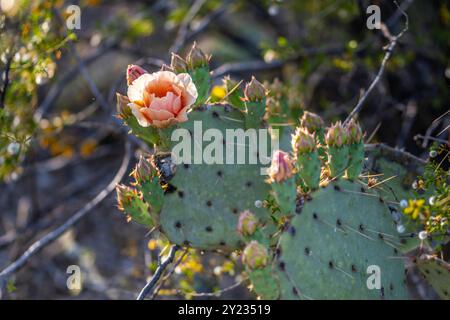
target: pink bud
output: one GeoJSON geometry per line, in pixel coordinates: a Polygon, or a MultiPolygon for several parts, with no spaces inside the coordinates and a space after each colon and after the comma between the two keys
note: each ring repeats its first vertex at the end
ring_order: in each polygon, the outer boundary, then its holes
{"type": "Polygon", "coordinates": [[[272,159],[271,166],[268,171],[270,180],[272,182],[281,182],[289,178],[293,175],[294,168],[292,162],[292,160],[288,154],[280,150],[274,152],[272,159]]]}
{"type": "Polygon", "coordinates": [[[146,70],[139,66],[135,65],[128,65],[127,70],[127,84],[129,85],[133,83],[133,81],[140,77],[142,75],[148,73],[146,70]]]}
{"type": "Polygon", "coordinates": [[[346,130],[341,123],[342,122],[337,122],[329,128],[326,135],[326,142],[328,146],[336,147],[340,147],[347,143],[347,132],[346,130]]]}
{"type": "Polygon", "coordinates": [[[248,210],[245,210],[240,214],[238,222],[237,229],[238,233],[244,236],[249,236],[253,234],[256,230],[257,224],[258,224],[258,220],[256,216],[248,210]]]}
{"type": "Polygon", "coordinates": [[[311,152],[315,150],[316,146],[316,144],[315,133],[309,133],[307,129],[299,127],[296,131],[294,135],[292,137],[292,147],[295,154],[302,154],[311,152]]]}
{"type": "Polygon", "coordinates": [[[251,270],[262,268],[266,266],[268,262],[268,252],[266,247],[256,241],[253,240],[246,246],[243,252],[242,258],[242,262],[251,270]]]}

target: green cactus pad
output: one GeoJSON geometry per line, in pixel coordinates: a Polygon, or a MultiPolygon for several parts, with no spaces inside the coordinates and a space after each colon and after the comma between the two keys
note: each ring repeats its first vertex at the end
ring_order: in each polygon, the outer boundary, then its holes
{"type": "Polygon", "coordinates": [[[277,281],[277,279],[273,277],[272,266],[267,266],[262,269],[257,269],[252,271],[248,270],[249,278],[252,284],[252,288],[256,295],[257,295],[264,299],[269,300],[274,300],[278,298],[280,294],[280,290],[277,281]]]}
{"type": "Polygon", "coordinates": [[[277,269],[280,277],[281,299],[404,299],[408,297],[404,281],[404,264],[398,247],[400,246],[394,223],[386,203],[375,192],[365,189],[361,184],[344,180],[339,180],[311,194],[312,198],[306,201],[300,213],[293,218],[290,225],[280,239],[277,261],[277,269]],[[381,273],[381,288],[369,290],[366,284],[370,274],[366,272],[371,265],[379,266],[381,273]]]}
{"type": "MultiPolygon", "coordinates": [[[[370,174],[376,174],[381,173],[384,175],[377,177],[379,181],[387,180],[377,187],[377,191],[382,195],[384,199],[398,202],[404,199],[416,198],[416,191],[412,188],[412,184],[417,177],[423,173],[425,162],[421,159],[401,150],[395,149],[383,144],[373,144],[365,146],[365,151],[368,159],[365,164],[370,174]]],[[[417,237],[403,237],[401,241],[403,245],[403,252],[411,251],[419,245],[420,241],[417,237]]],[[[407,218],[403,218],[402,221],[406,228],[405,235],[416,231],[417,225],[407,218]]],[[[428,190],[420,196],[426,198],[432,195],[433,190],[428,190]]],[[[398,205],[390,205],[400,212],[402,212],[398,205]]]]}
{"type": "MultiPolygon", "coordinates": [[[[166,193],[162,210],[160,216],[160,221],[162,230],[171,242],[181,245],[187,245],[201,249],[216,249],[229,250],[239,247],[241,239],[236,230],[239,213],[247,209],[251,210],[263,224],[270,218],[265,208],[255,208],[255,200],[263,201],[267,196],[270,186],[264,182],[267,176],[261,175],[261,165],[257,164],[179,164],[174,177],[170,182],[169,192],[166,193]]],[[[244,129],[244,116],[241,112],[227,105],[213,105],[215,106],[197,108],[189,114],[189,121],[182,124],[182,128],[188,129],[195,141],[194,125],[196,121],[201,121],[203,133],[210,128],[222,131],[224,140],[219,143],[229,148],[236,148],[236,141],[226,141],[226,129],[244,129]]],[[[248,139],[242,147],[247,150],[246,155],[248,160],[248,139]]],[[[192,142],[192,148],[198,148],[200,141],[192,142]]],[[[203,142],[203,147],[208,146],[212,142],[203,142]]],[[[266,138],[269,143],[270,138],[266,138]]]]}
{"type": "Polygon", "coordinates": [[[423,255],[416,261],[418,269],[419,269],[423,276],[427,281],[434,289],[441,299],[450,300],[450,264],[438,258],[431,256],[427,255],[423,255]]]}
{"type": "Polygon", "coordinates": [[[414,197],[412,185],[417,176],[423,173],[425,162],[422,160],[410,154],[400,150],[389,147],[383,144],[374,144],[372,145],[366,145],[365,150],[368,156],[368,160],[365,166],[369,169],[370,173],[381,173],[384,175],[378,180],[382,180],[396,176],[382,184],[382,194],[384,198],[388,200],[398,201],[414,197]]]}

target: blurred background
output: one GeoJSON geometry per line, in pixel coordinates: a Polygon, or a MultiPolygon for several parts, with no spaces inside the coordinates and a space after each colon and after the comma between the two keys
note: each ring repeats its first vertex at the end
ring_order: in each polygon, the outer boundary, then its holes
{"type": "MultiPolygon", "coordinates": [[[[118,171],[125,154],[126,131],[115,122],[115,92],[126,93],[125,71],[128,64],[136,63],[151,71],[159,70],[163,64],[170,64],[170,51],[186,54],[194,40],[204,52],[210,54],[216,92],[220,92],[223,76],[228,75],[237,80],[249,80],[253,74],[261,81],[273,82],[276,78],[295,90],[301,107],[320,114],[327,122],[345,119],[378,72],[388,42],[380,30],[369,30],[366,25],[368,5],[375,4],[381,8],[381,19],[394,36],[405,27],[405,18],[393,1],[343,0],[304,0],[300,1],[250,0],[221,1],[215,0],[118,1],[110,0],[52,1],[0,0],[0,265],[0,271],[17,258],[34,242],[66,221],[107,186],[118,171]]],[[[7,282],[2,299],[134,299],[156,267],[158,255],[168,243],[153,239],[144,228],[128,221],[116,207],[115,193],[110,193],[104,200],[67,232],[34,256],[7,282]],[[83,285],[81,290],[69,291],[66,284],[68,265],[77,265],[82,269],[83,285]]],[[[384,142],[426,159],[432,141],[449,142],[450,24],[450,7],[447,1],[402,0],[398,4],[409,16],[409,29],[399,41],[380,82],[368,99],[360,115],[362,126],[372,142],[384,142]]],[[[177,255],[179,262],[157,292],[156,299],[192,298],[252,298],[239,275],[242,269],[236,256],[189,251],[177,255]]],[[[411,272],[409,284],[413,297],[427,299],[437,296],[411,272]]],[[[139,148],[133,143],[127,173],[135,163],[139,148]]]]}

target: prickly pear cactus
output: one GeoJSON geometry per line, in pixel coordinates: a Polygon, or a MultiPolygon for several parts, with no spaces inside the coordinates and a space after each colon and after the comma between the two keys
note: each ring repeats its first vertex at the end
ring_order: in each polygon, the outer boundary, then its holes
{"type": "MultiPolygon", "coordinates": [[[[161,227],[165,235],[174,243],[204,249],[233,249],[238,247],[240,238],[236,231],[237,220],[240,212],[250,208],[255,215],[264,223],[268,220],[269,216],[265,208],[255,208],[255,202],[262,202],[268,193],[269,187],[264,181],[265,176],[261,175],[261,166],[257,164],[228,164],[179,164],[174,178],[170,181],[171,191],[166,193],[162,210],[160,214],[161,227]]],[[[226,129],[243,129],[244,118],[241,112],[227,105],[215,105],[204,108],[199,108],[190,113],[190,121],[185,123],[181,127],[194,132],[195,121],[201,121],[203,133],[209,129],[219,130],[223,134],[224,140],[217,143],[226,145],[227,149],[236,148],[237,140],[227,141],[226,136],[226,129]]],[[[200,148],[203,143],[192,136],[192,153],[195,148],[200,148]]],[[[266,138],[270,141],[270,137],[266,138]]]]}
{"type": "Polygon", "coordinates": [[[376,192],[369,190],[358,183],[345,180],[337,180],[310,195],[284,232],[280,239],[276,261],[281,280],[281,298],[322,299],[403,299],[407,297],[404,281],[404,267],[399,250],[400,242],[391,215],[386,203],[376,192]],[[370,272],[380,270],[380,287],[376,289],[368,287],[370,272]]]}
{"type": "Polygon", "coordinates": [[[294,99],[288,99],[279,82],[269,86],[270,92],[254,78],[243,89],[228,77],[222,82],[227,95],[220,104],[208,104],[210,80],[208,62],[210,58],[194,45],[185,60],[177,55],[172,55],[172,73],[166,71],[145,76],[146,83],[140,79],[146,71],[133,65],[127,79],[132,88],[127,97],[118,95],[119,116],[130,128],[132,133],[154,148],[154,155],[142,157],[133,172],[134,184],[117,187],[119,206],[129,218],[150,228],[158,228],[171,243],[194,248],[225,251],[240,250],[252,292],[265,299],[404,299],[408,297],[405,282],[404,261],[405,241],[399,238],[398,220],[394,214],[409,182],[410,162],[405,167],[385,154],[383,148],[374,147],[368,150],[369,161],[365,163],[363,132],[354,119],[345,124],[338,122],[327,128],[319,116],[301,109],[294,99]],[[379,172],[397,177],[376,183],[371,182],[372,175],[379,172]],[[263,175],[261,156],[272,160],[267,176],[263,175]],[[275,137],[282,149],[269,154],[275,137]],[[163,80],[160,89],[155,83],[159,77],[163,80]],[[140,90],[144,92],[141,97],[135,93],[140,90]],[[161,93],[163,89],[168,91],[163,98],[161,93]],[[185,151],[193,156],[184,157],[185,151]]]}

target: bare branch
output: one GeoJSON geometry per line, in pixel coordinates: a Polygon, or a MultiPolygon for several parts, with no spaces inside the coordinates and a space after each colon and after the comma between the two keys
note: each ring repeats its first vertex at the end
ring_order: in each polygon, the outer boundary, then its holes
{"type": "Polygon", "coordinates": [[[181,48],[185,42],[188,36],[189,26],[192,21],[203,5],[206,1],[207,0],[196,0],[189,10],[181,23],[175,40],[174,43],[169,50],[169,52],[178,53],[178,52],[181,48]]]}
{"type": "Polygon", "coordinates": [[[355,107],[344,121],[344,125],[348,123],[351,119],[359,113],[368,97],[380,80],[383,74],[388,61],[390,58],[396,45],[399,38],[408,30],[409,24],[408,16],[398,5],[396,1],[394,2],[405,17],[405,27],[400,33],[395,36],[391,35],[386,25],[382,24],[382,31],[385,37],[389,39],[390,42],[386,49],[386,53],[385,54],[378,72],[376,76],[373,80],[369,87],[362,96],[355,107]]]}
{"type": "Polygon", "coordinates": [[[170,250],[168,257],[163,261],[159,263],[157,268],[153,276],[150,280],[144,287],[139,294],[137,298],[137,300],[144,300],[145,297],[152,292],[154,288],[164,271],[168,266],[169,264],[173,262],[176,252],[181,248],[177,245],[173,245],[170,250]]]}
{"type": "Polygon", "coordinates": [[[63,224],[32,244],[21,256],[6,268],[0,272],[0,289],[2,288],[8,278],[26,264],[30,259],[33,256],[46,246],[48,245],[57,239],[84,217],[94,208],[100,203],[114,190],[116,186],[122,179],[126,173],[130,159],[131,149],[128,140],[125,144],[125,153],[121,165],[116,174],[109,184],[94,198],[85,205],[72,216],[63,224]]]}

